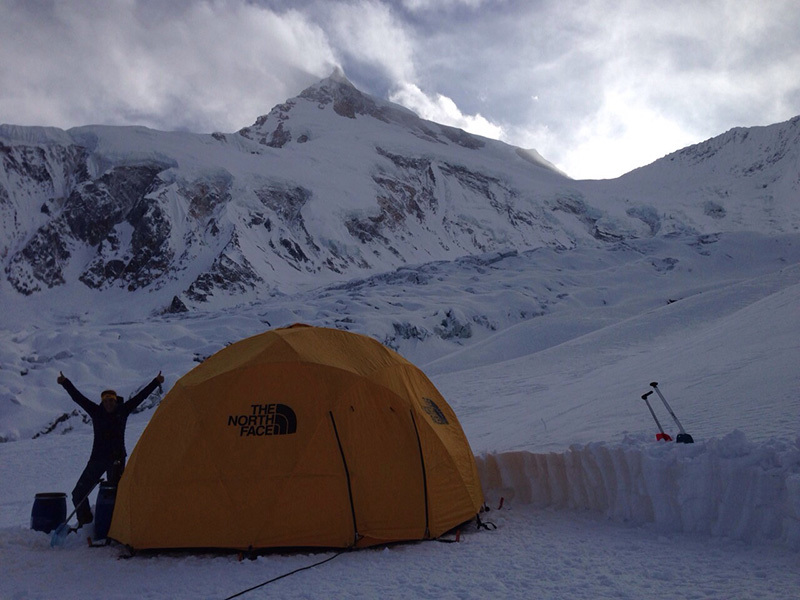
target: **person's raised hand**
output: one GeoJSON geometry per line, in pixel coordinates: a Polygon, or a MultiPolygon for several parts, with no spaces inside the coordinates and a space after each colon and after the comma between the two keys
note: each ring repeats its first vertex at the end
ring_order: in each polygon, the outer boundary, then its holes
{"type": "Polygon", "coordinates": [[[58,375],[57,382],[58,384],[62,384],[66,381],[66,377],[63,374],[63,372],[59,372],[59,377],[58,375]]]}
{"type": "Polygon", "coordinates": [[[164,376],[163,376],[161,371],[159,371],[159,372],[155,379],[159,384],[159,385],[163,383],[165,380],[164,376]]]}

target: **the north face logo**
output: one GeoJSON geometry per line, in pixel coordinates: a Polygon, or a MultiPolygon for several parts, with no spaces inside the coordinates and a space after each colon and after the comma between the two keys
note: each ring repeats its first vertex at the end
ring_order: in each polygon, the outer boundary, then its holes
{"type": "Polygon", "coordinates": [[[250,414],[228,416],[228,426],[238,427],[240,437],[282,435],[294,434],[297,429],[297,421],[295,413],[289,406],[282,404],[252,404],[250,414]]]}
{"type": "Polygon", "coordinates": [[[449,424],[447,418],[435,402],[431,399],[427,397],[422,397],[422,409],[430,416],[434,423],[441,425],[449,424]]]}

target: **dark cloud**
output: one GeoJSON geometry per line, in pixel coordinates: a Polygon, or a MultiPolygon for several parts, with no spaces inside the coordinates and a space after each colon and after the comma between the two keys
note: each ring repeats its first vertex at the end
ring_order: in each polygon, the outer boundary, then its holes
{"type": "Polygon", "coordinates": [[[581,147],[601,149],[600,135],[608,138],[607,152],[590,162],[598,167],[592,175],[617,174],[676,149],[671,145],[703,140],[736,125],[763,124],[789,118],[800,111],[795,99],[798,82],[790,73],[800,71],[800,4],[784,1],[750,4],[728,1],[656,3],[642,0],[623,3],[596,0],[581,2],[502,3],[508,10],[492,10],[496,3],[486,2],[480,8],[480,18],[463,19],[455,26],[426,24],[430,35],[417,40],[417,55],[433,58],[417,61],[417,76],[421,90],[452,97],[464,113],[477,113],[502,126],[509,141],[521,144],[530,139],[545,156],[577,174],[590,173],[586,153],[579,152],[581,147]],[[613,157],[620,166],[613,172],[608,161],[613,157]]]}
{"type": "Polygon", "coordinates": [[[157,0],[0,0],[0,121],[67,126],[96,122],[147,125],[164,129],[237,130],[341,64],[355,84],[370,93],[400,101],[425,116],[538,150],[547,158],[575,176],[612,176],[738,125],[758,125],[787,119],[800,112],[800,5],[794,0],[771,0],[755,4],[724,0],[657,2],[649,0],[351,0],[177,0],[168,3],[157,0]]]}
{"type": "Polygon", "coordinates": [[[330,73],[337,61],[322,30],[298,12],[280,14],[248,3],[231,1],[159,3],[151,1],[129,2],[77,1],[30,8],[3,0],[0,36],[0,121],[66,127],[88,123],[139,124],[168,129],[198,127],[205,130],[231,130],[251,123],[259,115],[312,82],[330,73]]]}

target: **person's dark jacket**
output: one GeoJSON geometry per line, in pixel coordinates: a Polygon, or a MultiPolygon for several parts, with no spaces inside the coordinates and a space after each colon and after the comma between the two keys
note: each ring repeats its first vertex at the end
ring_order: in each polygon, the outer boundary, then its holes
{"type": "Polygon", "coordinates": [[[64,378],[61,384],[69,394],[73,401],[79,405],[91,418],[94,432],[94,440],[90,459],[112,462],[127,455],[125,444],[125,430],[128,417],[155,389],[160,384],[156,377],[143,389],[137,394],[126,401],[119,397],[114,411],[109,413],[102,405],[91,401],[82,394],[68,379],[64,378]]]}

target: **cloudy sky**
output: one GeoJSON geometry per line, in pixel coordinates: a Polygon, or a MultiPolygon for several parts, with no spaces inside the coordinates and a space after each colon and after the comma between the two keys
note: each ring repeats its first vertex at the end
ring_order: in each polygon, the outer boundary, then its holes
{"type": "Polygon", "coordinates": [[[236,131],[340,66],[359,90],[403,104],[426,118],[537,151],[575,178],[612,178],[685,146],[718,135],[735,126],[766,125],[800,115],[800,2],[794,0],[406,0],[0,0],[0,123],[69,127],[93,123],[144,125],[163,130],[236,131]]]}

